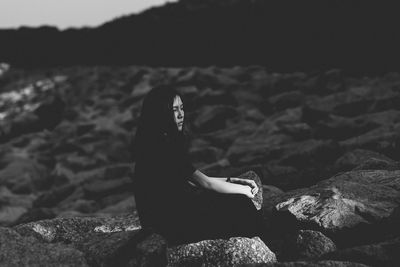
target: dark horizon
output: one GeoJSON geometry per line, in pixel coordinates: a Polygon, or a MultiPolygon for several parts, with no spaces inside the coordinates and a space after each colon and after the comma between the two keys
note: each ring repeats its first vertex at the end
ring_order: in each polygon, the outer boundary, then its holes
{"type": "Polygon", "coordinates": [[[137,15],[126,16],[106,23],[96,28],[71,29],[60,31],[53,27],[29,28],[22,28],[18,30],[0,30],[1,47],[0,60],[15,66],[29,68],[81,65],[116,65],[181,66],[236,66],[261,65],[273,71],[285,72],[326,70],[335,68],[354,73],[382,73],[400,70],[400,55],[398,49],[400,45],[400,36],[394,8],[385,3],[378,4],[368,1],[246,1],[242,0],[221,2],[186,0],[151,9],[137,15]]]}

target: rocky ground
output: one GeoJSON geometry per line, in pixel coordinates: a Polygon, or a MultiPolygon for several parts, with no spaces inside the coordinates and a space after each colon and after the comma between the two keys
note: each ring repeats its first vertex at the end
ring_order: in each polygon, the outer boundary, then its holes
{"type": "Polygon", "coordinates": [[[400,259],[400,74],[392,73],[376,77],[349,77],[338,69],[326,72],[278,74],[256,66],[246,67],[216,68],[81,67],[35,70],[20,70],[1,64],[0,77],[0,265],[21,266],[26,265],[109,266],[216,265],[244,264],[250,266],[399,266],[400,259]],[[132,188],[134,163],[132,142],[143,97],[153,86],[164,83],[175,84],[184,97],[186,120],[193,137],[190,152],[194,165],[209,175],[238,175],[253,169],[262,183],[264,200],[262,206],[265,222],[271,230],[271,242],[265,245],[260,239],[236,238],[228,240],[210,240],[175,248],[169,247],[161,236],[140,228],[132,188]]]}

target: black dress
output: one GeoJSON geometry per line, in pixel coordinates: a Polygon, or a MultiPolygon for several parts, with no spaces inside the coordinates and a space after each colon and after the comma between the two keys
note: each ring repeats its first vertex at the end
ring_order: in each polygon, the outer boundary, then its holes
{"type": "Polygon", "coordinates": [[[164,138],[160,138],[153,142],[152,146],[141,154],[136,161],[134,181],[134,193],[141,223],[143,227],[151,227],[164,236],[172,244],[189,243],[207,239],[226,238],[234,236],[244,236],[249,237],[260,236],[263,227],[260,213],[256,209],[250,199],[244,195],[238,194],[222,194],[204,190],[195,189],[188,183],[188,179],[195,171],[183,146],[179,145],[164,138]]]}

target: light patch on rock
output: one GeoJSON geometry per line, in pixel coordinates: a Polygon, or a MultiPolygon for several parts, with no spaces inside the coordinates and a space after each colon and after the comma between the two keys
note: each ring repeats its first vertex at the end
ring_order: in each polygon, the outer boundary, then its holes
{"type": "Polygon", "coordinates": [[[242,237],[233,237],[228,239],[223,239],[205,240],[194,243],[186,244],[168,248],[167,250],[168,266],[236,266],[242,264],[267,263],[272,262],[276,262],[276,255],[263,243],[259,237],[248,238],[242,237]]]}
{"type": "Polygon", "coordinates": [[[141,226],[134,225],[122,226],[113,226],[115,227],[108,225],[103,225],[95,227],[94,231],[97,232],[107,233],[111,233],[125,231],[132,231],[141,229],[141,226]]]}
{"type": "Polygon", "coordinates": [[[1,64],[0,62],[0,77],[4,75],[10,68],[10,65],[6,63],[2,62],[1,64]]]}
{"type": "Polygon", "coordinates": [[[287,210],[297,218],[297,220],[305,222],[311,222],[317,224],[317,225],[326,229],[336,230],[342,227],[343,222],[347,222],[346,226],[352,226],[361,223],[367,223],[369,222],[357,214],[364,212],[363,211],[367,209],[363,203],[350,199],[344,197],[337,188],[333,187],[323,191],[320,193],[315,193],[308,195],[303,195],[291,198],[276,205],[276,209],[279,211],[287,210]]]}
{"type": "Polygon", "coordinates": [[[53,241],[56,235],[56,230],[50,227],[45,227],[39,224],[36,224],[32,226],[33,231],[34,231],[42,236],[45,240],[49,242],[53,241]]]}

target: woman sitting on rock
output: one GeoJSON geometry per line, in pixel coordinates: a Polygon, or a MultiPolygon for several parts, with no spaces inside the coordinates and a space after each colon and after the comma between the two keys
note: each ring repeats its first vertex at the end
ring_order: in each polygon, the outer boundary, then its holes
{"type": "Polygon", "coordinates": [[[227,238],[235,236],[249,237],[258,236],[262,237],[263,224],[260,213],[255,207],[251,200],[259,190],[254,181],[238,178],[220,177],[222,178],[210,177],[195,169],[190,162],[187,150],[187,137],[185,133],[184,110],[182,99],[179,93],[169,86],[161,86],[154,89],[145,97],[133,148],[136,161],[134,180],[134,193],[141,223],[144,228],[151,227],[166,238],[170,244],[189,243],[207,239],[227,238]],[[194,185],[205,190],[194,190],[194,185]]]}

